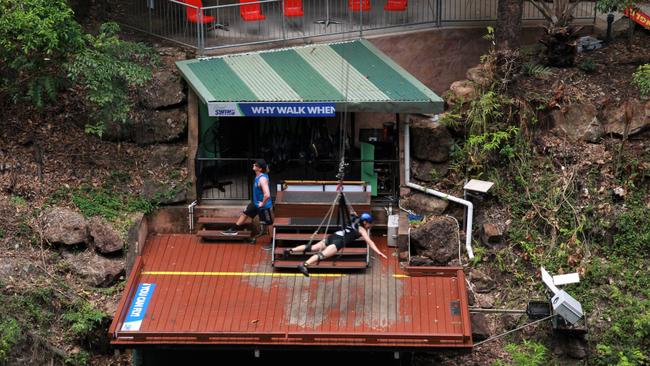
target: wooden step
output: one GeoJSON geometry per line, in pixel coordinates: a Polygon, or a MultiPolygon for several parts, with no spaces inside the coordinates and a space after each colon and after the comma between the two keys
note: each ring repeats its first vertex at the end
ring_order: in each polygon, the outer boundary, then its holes
{"type": "Polygon", "coordinates": [[[247,240],[251,239],[252,232],[245,230],[240,231],[235,235],[231,235],[223,234],[223,230],[210,230],[202,229],[197,232],[197,236],[203,238],[203,239],[225,241],[230,241],[247,240]]]}
{"type": "Polygon", "coordinates": [[[233,225],[237,223],[238,217],[210,217],[204,216],[198,218],[197,223],[202,224],[231,224],[233,225]]]}
{"type": "MultiPolygon", "coordinates": [[[[345,247],[338,251],[333,258],[340,255],[342,256],[367,255],[367,248],[355,247],[356,248],[345,247]]],[[[304,256],[310,256],[317,253],[316,251],[310,251],[306,253],[297,253],[289,254],[293,257],[304,256]]],[[[285,248],[276,248],[274,252],[276,258],[282,258],[283,254],[285,248]]]]}
{"type": "MultiPolygon", "coordinates": [[[[341,260],[333,261],[327,260],[325,261],[321,261],[320,263],[309,266],[309,270],[318,269],[364,269],[368,267],[368,263],[364,261],[345,261],[341,260]]],[[[277,260],[272,264],[276,268],[292,268],[296,269],[297,267],[302,261],[281,260],[277,260]]]]}

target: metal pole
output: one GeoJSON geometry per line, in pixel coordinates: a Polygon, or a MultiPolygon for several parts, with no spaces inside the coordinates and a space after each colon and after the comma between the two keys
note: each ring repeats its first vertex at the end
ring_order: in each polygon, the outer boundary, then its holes
{"type": "Polygon", "coordinates": [[[282,6],[282,38],[285,42],[287,38],[286,36],[286,32],[285,11],[285,0],[282,0],[281,4],[282,6]]]}
{"type": "Polygon", "coordinates": [[[469,307],[469,312],[472,313],[495,313],[516,314],[525,314],[527,310],[511,309],[489,309],[481,308],[469,307]]]}
{"type": "Polygon", "coordinates": [[[201,56],[203,56],[204,52],[203,41],[202,43],[203,29],[203,8],[199,6],[198,11],[197,33],[197,45],[200,57],[201,56]]]}

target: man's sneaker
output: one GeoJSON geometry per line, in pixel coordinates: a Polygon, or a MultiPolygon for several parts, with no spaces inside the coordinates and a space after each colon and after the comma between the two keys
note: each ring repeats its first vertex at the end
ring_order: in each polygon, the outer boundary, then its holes
{"type": "Polygon", "coordinates": [[[232,227],[226,230],[221,232],[224,235],[230,235],[234,236],[238,234],[238,230],[234,227],[232,227]]]}
{"type": "Polygon", "coordinates": [[[309,277],[309,272],[307,268],[303,262],[302,264],[298,265],[298,269],[304,276],[309,277]]]}
{"type": "Polygon", "coordinates": [[[283,250],[282,257],[283,259],[287,259],[289,258],[291,253],[291,249],[289,248],[284,248],[283,250]]]}

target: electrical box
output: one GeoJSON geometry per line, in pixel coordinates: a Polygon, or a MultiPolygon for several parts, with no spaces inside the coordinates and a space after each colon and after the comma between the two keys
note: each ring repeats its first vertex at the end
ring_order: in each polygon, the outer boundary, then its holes
{"type": "Polygon", "coordinates": [[[560,315],[567,322],[571,324],[576,324],[583,316],[583,311],[580,303],[563,290],[560,290],[552,297],[551,302],[554,313],[560,315]]]}
{"type": "Polygon", "coordinates": [[[392,215],[388,215],[387,232],[387,243],[388,247],[397,247],[398,232],[399,226],[399,214],[394,214],[392,215]]]}

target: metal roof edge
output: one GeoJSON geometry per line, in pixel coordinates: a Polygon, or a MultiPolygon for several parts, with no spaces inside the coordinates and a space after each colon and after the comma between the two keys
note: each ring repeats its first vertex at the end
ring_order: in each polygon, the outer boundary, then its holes
{"type": "Polygon", "coordinates": [[[335,107],[337,112],[341,112],[344,110],[348,112],[371,112],[394,113],[415,113],[438,114],[444,112],[444,102],[441,100],[433,100],[429,101],[387,101],[367,102],[369,101],[357,102],[352,101],[344,102],[335,102],[335,107]]]}
{"type": "Polygon", "coordinates": [[[188,60],[176,61],[175,63],[177,67],[186,81],[189,86],[197,95],[202,102],[206,104],[211,101],[216,99],[212,94],[205,86],[202,82],[189,67],[189,65],[198,62],[197,58],[196,59],[188,60]]]}
{"type": "MultiPolygon", "coordinates": [[[[428,97],[434,102],[439,102],[444,104],[444,100],[439,96],[432,91],[425,85],[416,78],[410,73],[398,64],[387,55],[380,50],[369,41],[365,39],[358,40],[369,50],[375,54],[383,60],[397,72],[428,97]]],[[[444,106],[438,113],[443,112],[444,106]]]]}
{"type": "Polygon", "coordinates": [[[284,51],[310,47],[322,47],[329,46],[335,44],[340,44],[347,43],[358,42],[362,39],[355,39],[353,40],[345,40],[343,41],[329,42],[308,44],[296,46],[289,46],[280,48],[268,49],[253,51],[246,51],[238,53],[229,54],[195,58],[197,59],[193,59],[197,61],[209,61],[215,59],[222,59],[231,57],[235,57],[253,55],[265,53],[279,52],[284,51]]]}

